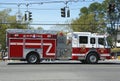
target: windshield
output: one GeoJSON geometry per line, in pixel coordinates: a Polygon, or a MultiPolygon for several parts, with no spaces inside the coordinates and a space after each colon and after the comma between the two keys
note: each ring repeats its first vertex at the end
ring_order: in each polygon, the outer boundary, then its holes
{"type": "Polygon", "coordinates": [[[104,38],[98,38],[98,43],[101,45],[105,45],[106,47],[106,43],[104,38]]]}

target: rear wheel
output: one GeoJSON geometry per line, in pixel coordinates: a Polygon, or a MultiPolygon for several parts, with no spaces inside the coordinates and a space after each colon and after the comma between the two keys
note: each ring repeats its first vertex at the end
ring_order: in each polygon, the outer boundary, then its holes
{"type": "Polygon", "coordinates": [[[31,55],[30,53],[27,57],[27,62],[31,64],[39,63],[40,61],[39,56],[37,54],[33,53],[31,55]]]}
{"type": "Polygon", "coordinates": [[[91,64],[95,64],[98,63],[98,58],[97,54],[93,53],[90,53],[87,57],[86,59],[87,63],[91,64]]]}

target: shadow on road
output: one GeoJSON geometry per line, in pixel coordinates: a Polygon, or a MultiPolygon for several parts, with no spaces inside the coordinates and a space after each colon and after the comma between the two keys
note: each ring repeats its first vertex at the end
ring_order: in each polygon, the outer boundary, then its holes
{"type": "Polygon", "coordinates": [[[50,63],[52,62],[48,63],[49,62],[45,63],[47,62],[34,64],[22,63],[23,62],[19,63],[8,63],[8,65],[120,65],[120,63],[108,62],[101,63],[93,64],[84,64],[79,62],[78,64],[78,62],[76,63],[65,62],[63,63],[64,62],[60,63],[62,62],[56,63],[50,63]]]}

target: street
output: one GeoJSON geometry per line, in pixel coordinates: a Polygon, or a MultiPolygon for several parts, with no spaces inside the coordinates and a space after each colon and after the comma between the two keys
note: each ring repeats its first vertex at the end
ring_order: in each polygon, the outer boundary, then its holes
{"type": "Polygon", "coordinates": [[[21,62],[0,62],[0,81],[120,81],[120,63],[118,62],[101,62],[98,64],[82,64],[78,62],[69,62],[55,63],[51,63],[33,64],[28,64],[24,62],[23,63],[21,62]]]}

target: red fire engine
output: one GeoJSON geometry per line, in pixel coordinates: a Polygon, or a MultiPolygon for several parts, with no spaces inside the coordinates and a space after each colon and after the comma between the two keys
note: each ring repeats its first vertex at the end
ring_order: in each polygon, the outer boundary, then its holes
{"type": "Polygon", "coordinates": [[[27,60],[28,63],[38,63],[45,59],[62,60],[78,60],[82,62],[83,63],[97,63],[99,59],[100,60],[110,59],[111,58],[110,53],[110,48],[107,42],[107,36],[103,35],[93,34],[89,32],[74,32],[65,34],[60,32],[47,30],[40,30],[22,29],[7,29],[7,33],[6,35],[7,41],[8,55],[8,59],[12,59],[27,60]]]}

